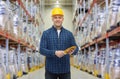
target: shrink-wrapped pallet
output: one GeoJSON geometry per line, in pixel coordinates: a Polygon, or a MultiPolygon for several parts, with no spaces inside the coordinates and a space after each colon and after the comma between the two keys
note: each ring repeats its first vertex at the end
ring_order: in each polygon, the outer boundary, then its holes
{"type": "Polygon", "coordinates": [[[15,51],[14,53],[12,50],[8,52],[8,55],[9,67],[11,78],[12,79],[13,79],[13,76],[16,72],[16,70],[14,66],[15,62],[14,64],[14,55],[15,51]]]}
{"type": "Polygon", "coordinates": [[[110,19],[110,23],[111,29],[115,27],[117,24],[119,17],[120,12],[119,14],[120,10],[119,12],[120,8],[119,10],[120,7],[120,1],[118,0],[112,0],[111,5],[111,10],[110,19]]]}
{"type": "Polygon", "coordinates": [[[118,13],[117,18],[118,16],[117,20],[117,24],[118,22],[120,27],[120,7],[119,5],[118,13]]]}
{"type": "Polygon", "coordinates": [[[5,79],[6,71],[6,69],[4,61],[5,61],[4,57],[6,57],[6,54],[3,54],[6,52],[2,51],[4,50],[0,48],[0,79],[5,79]]]}
{"type": "Polygon", "coordinates": [[[113,57],[110,67],[110,71],[109,76],[110,74],[110,79],[120,79],[120,44],[118,44],[118,47],[113,50],[113,57]]]}
{"type": "Polygon", "coordinates": [[[17,38],[19,39],[23,39],[23,34],[22,30],[23,24],[21,20],[19,23],[18,29],[17,27],[18,33],[17,38]]]}
{"type": "Polygon", "coordinates": [[[13,32],[16,38],[17,38],[18,34],[18,30],[19,22],[19,18],[17,14],[16,13],[13,17],[13,32]]]}
{"type": "Polygon", "coordinates": [[[5,67],[5,65],[4,67],[2,63],[0,63],[0,79],[6,79],[5,76],[6,76],[5,67]]]}
{"type": "Polygon", "coordinates": [[[5,1],[0,1],[0,28],[3,30],[6,28],[4,27],[8,25],[6,25],[9,18],[8,19],[8,14],[7,3],[6,5],[5,1]]]}
{"type": "Polygon", "coordinates": [[[22,72],[28,73],[26,72],[28,72],[27,61],[27,54],[23,52],[21,54],[21,64],[22,72]]]}
{"type": "Polygon", "coordinates": [[[9,35],[14,36],[13,33],[13,17],[12,12],[9,11],[8,13],[8,17],[7,15],[8,19],[6,23],[5,29],[4,29],[6,33],[11,34],[9,35]]]}

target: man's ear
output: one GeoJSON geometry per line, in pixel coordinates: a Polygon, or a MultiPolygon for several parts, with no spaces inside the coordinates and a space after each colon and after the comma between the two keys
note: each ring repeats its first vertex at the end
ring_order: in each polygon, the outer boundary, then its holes
{"type": "Polygon", "coordinates": [[[63,20],[64,22],[64,18],[63,16],[63,20]]]}

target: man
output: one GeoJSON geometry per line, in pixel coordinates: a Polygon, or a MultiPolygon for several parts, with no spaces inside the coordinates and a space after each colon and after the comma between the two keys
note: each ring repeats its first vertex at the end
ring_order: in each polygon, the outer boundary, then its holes
{"type": "Polygon", "coordinates": [[[43,33],[40,44],[40,53],[45,56],[46,56],[45,67],[45,79],[71,79],[70,66],[70,55],[72,54],[76,54],[78,52],[78,48],[75,42],[73,35],[70,31],[66,30],[62,25],[64,18],[64,14],[61,8],[54,8],[52,11],[52,16],[53,26],[47,30],[43,32],[43,33]],[[74,50],[69,51],[69,54],[65,54],[64,51],[66,49],[72,46],[76,46],[77,48],[74,50]]]}

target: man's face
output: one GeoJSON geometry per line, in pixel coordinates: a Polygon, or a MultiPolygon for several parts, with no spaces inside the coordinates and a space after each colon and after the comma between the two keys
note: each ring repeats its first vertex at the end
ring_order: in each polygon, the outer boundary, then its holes
{"type": "Polygon", "coordinates": [[[59,15],[54,15],[56,16],[52,16],[52,20],[56,28],[57,27],[61,27],[64,19],[63,16],[59,15]]]}

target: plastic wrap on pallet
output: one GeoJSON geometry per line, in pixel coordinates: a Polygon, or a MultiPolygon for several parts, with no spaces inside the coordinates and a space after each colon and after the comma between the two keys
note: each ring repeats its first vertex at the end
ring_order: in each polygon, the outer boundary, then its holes
{"type": "Polygon", "coordinates": [[[94,23],[95,22],[91,21],[91,35],[92,41],[94,39],[96,35],[95,30],[94,23]]]}
{"type": "Polygon", "coordinates": [[[35,65],[38,66],[39,66],[39,61],[40,53],[36,52],[35,53],[35,65]]]}
{"type": "Polygon", "coordinates": [[[4,58],[3,54],[4,56],[2,49],[0,47],[0,79],[5,79],[6,72],[5,68],[6,70],[5,66],[4,61],[3,63],[4,58]]]}
{"type": "Polygon", "coordinates": [[[34,55],[32,52],[28,52],[28,58],[27,59],[28,63],[28,67],[29,71],[31,68],[33,72],[33,67],[35,66],[34,62],[35,64],[34,58],[35,60],[34,55]]]}
{"type": "Polygon", "coordinates": [[[93,74],[95,74],[96,69],[97,71],[96,66],[97,62],[98,64],[97,58],[96,51],[93,51],[93,57],[92,55],[93,59],[93,63],[94,61],[93,68],[93,74]]]}
{"type": "Polygon", "coordinates": [[[84,67],[84,55],[81,55],[81,69],[85,68],[84,67]]]}
{"type": "Polygon", "coordinates": [[[98,35],[98,36],[102,36],[101,35],[106,33],[106,28],[107,30],[106,23],[106,15],[105,11],[106,13],[105,8],[103,8],[97,7],[99,8],[98,11],[99,11],[98,14],[97,21],[98,19],[97,23],[98,29],[97,27],[98,35]]]}
{"type": "MultiPolygon", "coordinates": [[[[117,18],[117,23],[120,23],[120,6],[119,6],[117,18]]],[[[120,24],[119,25],[120,27],[120,24]]]]}
{"type": "MultiPolygon", "coordinates": [[[[6,52],[5,48],[1,47],[3,48],[0,49],[2,57],[2,61],[5,66],[6,62],[6,52]]],[[[6,68],[5,69],[6,71],[6,68]]]]}
{"type": "Polygon", "coordinates": [[[6,71],[5,73],[4,67],[2,63],[0,63],[0,79],[6,79],[5,77],[6,71]]]}
{"type": "Polygon", "coordinates": [[[22,52],[21,55],[21,67],[23,72],[28,72],[27,61],[27,54],[24,52],[22,52]]]}
{"type": "Polygon", "coordinates": [[[32,68],[32,57],[29,53],[28,55],[28,59],[27,57],[28,63],[28,67],[29,69],[32,68]]]}
{"type": "Polygon", "coordinates": [[[97,21],[98,25],[98,28],[96,29],[97,31],[97,35],[99,36],[106,31],[106,26],[104,25],[105,21],[105,11],[103,9],[100,13],[99,11],[98,18],[98,23],[97,21]]]}
{"type": "Polygon", "coordinates": [[[110,72],[109,70],[110,74],[109,72],[110,78],[111,79],[119,79],[120,77],[120,44],[118,44],[117,49],[116,47],[113,51],[112,61],[110,65],[110,72]]]}
{"type": "Polygon", "coordinates": [[[114,26],[118,23],[117,22],[118,17],[117,17],[119,14],[120,2],[119,0],[112,0],[111,4],[112,12],[110,18],[111,22],[110,20],[110,26],[114,26]]]}
{"type": "Polygon", "coordinates": [[[23,37],[23,32],[22,31],[23,23],[21,19],[19,22],[19,25],[17,29],[18,31],[18,37],[17,35],[18,39],[22,39],[23,37]]]}
{"type": "Polygon", "coordinates": [[[101,74],[102,78],[104,78],[105,66],[105,56],[106,58],[105,54],[106,56],[105,52],[106,53],[104,49],[102,50],[100,50],[101,55],[100,56],[100,61],[99,61],[101,65],[101,74]]]}
{"type": "Polygon", "coordinates": [[[88,72],[89,68],[89,61],[88,54],[86,54],[86,69],[88,72]]]}
{"type": "Polygon", "coordinates": [[[6,30],[4,31],[8,33],[12,36],[14,36],[13,33],[13,15],[11,11],[8,11],[8,19],[4,30],[6,30]]]}
{"type": "Polygon", "coordinates": [[[14,30],[14,34],[15,34],[17,39],[23,39],[23,33],[25,33],[21,30],[23,30],[23,19],[19,16],[21,16],[19,10],[18,12],[19,8],[14,15],[13,18],[14,16],[13,21],[14,30]]]}
{"type": "Polygon", "coordinates": [[[15,53],[14,58],[14,62],[15,68],[17,73],[16,74],[17,76],[18,70],[18,54],[17,50],[14,50],[15,53]]]}
{"type": "Polygon", "coordinates": [[[28,26],[27,30],[28,28],[28,41],[31,45],[32,41],[32,38],[31,40],[32,36],[32,24],[30,24],[32,23],[28,24],[27,28],[28,26]]]}
{"type": "MultiPolygon", "coordinates": [[[[111,66],[110,65],[112,61],[113,51],[112,47],[110,47],[109,52],[108,60],[106,60],[106,55],[103,57],[105,57],[105,61],[108,61],[108,63],[105,63],[105,69],[104,74],[106,74],[106,73],[109,74],[110,72],[109,71],[111,66]]],[[[105,75],[104,76],[105,79],[105,75]]]]}
{"type": "Polygon", "coordinates": [[[84,45],[84,37],[82,33],[81,35],[81,39],[82,37],[80,45],[82,45],[80,46],[84,45]]]}
{"type": "Polygon", "coordinates": [[[4,30],[8,20],[8,14],[7,3],[6,5],[5,1],[0,1],[0,26],[2,30],[4,30]]]}
{"type": "Polygon", "coordinates": [[[13,17],[13,23],[14,29],[14,33],[17,37],[18,33],[18,29],[17,29],[19,25],[19,18],[17,14],[16,13],[13,17]]]}
{"type": "Polygon", "coordinates": [[[40,65],[39,60],[40,55],[39,52],[35,52],[35,66],[39,66],[40,65]]]}
{"type": "Polygon", "coordinates": [[[102,50],[99,50],[99,55],[97,61],[98,59],[98,73],[99,77],[100,77],[104,78],[105,66],[105,56],[106,58],[105,54],[105,50],[104,49],[100,49],[102,50]]]}
{"type": "Polygon", "coordinates": [[[82,64],[83,64],[82,67],[84,71],[86,70],[85,67],[86,67],[85,64],[85,55],[83,55],[83,59],[82,64]]]}
{"type": "Polygon", "coordinates": [[[80,67],[81,69],[81,54],[78,54],[78,64],[80,67]]]}
{"type": "Polygon", "coordinates": [[[89,52],[89,57],[88,55],[89,59],[88,61],[89,63],[89,67],[88,65],[89,69],[89,73],[90,71],[92,74],[93,70],[93,60],[94,60],[92,56],[92,54],[93,53],[89,52]]]}
{"type": "Polygon", "coordinates": [[[17,71],[17,67],[16,69],[15,64],[16,64],[14,60],[15,60],[15,51],[14,50],[10,50],[8,54],[9,55],[8,59],[9,63],[9,67],[11,78],[12,79],[13,79],[13,76],[16,75],[17,71]]]}
{"type": "Polygon", "coordinates": [[[77,32],[76,40],[79,45],[81,45],[81,37],[80,32],[81,31],[77,32]]]}
{"type": "Polygon", "coordinates": [[[37,65],[36,64],[36,57],[34,52],[33,54],[33,66],[37,65]]]}
{"type": "Polygon", "coordinates": [[[22,32],[23,34],[23,38],[26,43],[27,43],[27,23],[23,22],[22,32]]]}
{"type": "Polygon", "coordinates": [[[0,1],[0,26],[2,30],[6,30],[4,31],[12,35],[13,33],[13,21],[12,23],[13,19],[12,12],[13,11],[9,10],[8,6],[5,1],[0,1]]]}
{"type": "Polygon", "coordinates": [[[37,40],[37,32],[36,27],[33,26],[33,32],[32,39],[32,43],[35,47],[36,46],[35,43],[37,40]]]}
{"type": "Polygon", "coordinates": [[[36,11],[37,10],[37,6],[33,4],[33,2],[32,0],[29,4],[28,10],[31,16],[34,17],[35,17],[36,11]]]}

